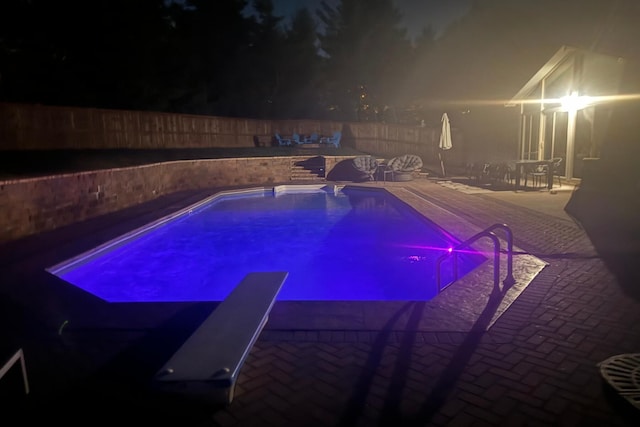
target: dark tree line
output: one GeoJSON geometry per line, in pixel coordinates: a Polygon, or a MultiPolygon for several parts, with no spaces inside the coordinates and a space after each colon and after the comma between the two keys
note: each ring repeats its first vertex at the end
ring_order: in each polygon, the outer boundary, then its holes
{"type": "Polygon", "coordinates": [[[181,2],[168,2],[164,0],[8,0],[0,5],[0,101],[109,108],[130,109],[267,118],[332,118],[355,120],[357,111],[383,110],[382,106],[397,102],[390,88],[393,82],[402,81],[412,50],[411,43],[399,27],[401,17],[391,0],[343,0],[335,9],[324,2],[318,15],[302,7],[289,22],[275,15],[272,0],[188,0],[181,2]],[[320,33],[317,27],[321,21],[327,31],[320,33]],[[254,13],[245,13],[249,5],[254,13]]]}
{"type": "MultiPolygon", "coordinates": [[[[416,111],[417,100],[505,98],[515,93],[562,44],[622,55],[637,55],[640,37],[640,2],[636,0],[472,0],[471,11],[437,37],[427,25],[415,41],[410,40],[393,0],[345,0],[322,3],[317,11],[301,8],[290,21],[275,15],[272,0],[6,0],[0,3],[0,101],[218,115],[222,116],[264,118],[407,121],[406,111],[416,111]],[[254,13],[245,13],[249,5],[254,13]]],[[[439,121],[441,110],[433,118],[439,121]]]]}

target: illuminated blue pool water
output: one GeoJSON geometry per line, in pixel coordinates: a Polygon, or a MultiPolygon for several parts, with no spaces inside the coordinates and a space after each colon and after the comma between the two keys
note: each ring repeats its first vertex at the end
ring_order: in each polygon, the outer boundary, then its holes
{"type": "MultiPolygon", "coordinates": [[[[311,191],[262,191],[219,196],[171,220],[156,225],[132,238],[106,245],[94,252],[53,267],[49,271],[72,284],[110,302],[220,301],[251,271],[289,271],[278,300],[429,300],[437,294],[435,260],[458,242],[451,236],[395,198],[383,191],[344,187],[341,192],[318,189],[311,191]]],[[[460,273],[464,275],[486,259],[483,255],[470,253],[459,256],[460,273]]],[[[451,279],[443,268],[443,283],[451,279]]]]}

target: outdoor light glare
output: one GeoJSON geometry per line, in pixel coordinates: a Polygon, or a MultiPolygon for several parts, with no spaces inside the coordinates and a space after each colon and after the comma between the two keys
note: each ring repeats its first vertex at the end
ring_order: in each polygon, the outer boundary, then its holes
{"type": "Polygon", "coordinates": [[[565,96],[560,99],[561,105],[563,111],[577,111],[582,109],[588,106],[591,102],[591,98],[585,95],[579,96],[577,92],[573,91],[571,95],[565,96]]]}

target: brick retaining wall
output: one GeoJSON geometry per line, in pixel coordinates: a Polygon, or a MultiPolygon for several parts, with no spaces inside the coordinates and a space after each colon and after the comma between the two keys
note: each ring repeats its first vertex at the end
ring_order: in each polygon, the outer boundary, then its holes
{"type": "MultiPolygon", "coordinates": [[[[57,228],[104,214],[113,212],[179,191],[241,185],[265,185],[289,182],[291,175],[291,157],[258,157],[251,158],[185,160],[139,166],[15,180],[0,181],[0,212],[4,212],[0,221],[0,243],[57,228]]],[[[325,157],[325,168],[326,174],[339,162],[350,157],[325,157]]]]}

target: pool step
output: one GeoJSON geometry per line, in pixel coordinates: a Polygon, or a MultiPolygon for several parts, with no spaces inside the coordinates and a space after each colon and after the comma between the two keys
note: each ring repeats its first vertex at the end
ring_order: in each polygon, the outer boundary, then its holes
{"type": "Polygon", "coordinates": [[[292,156],[291,161],[291,175],[290,179],[293,181],[310,181],[325,180],[325,168],[324,159],[320,157],[311,158],[305,157],[297,158],[292,156]]]}

